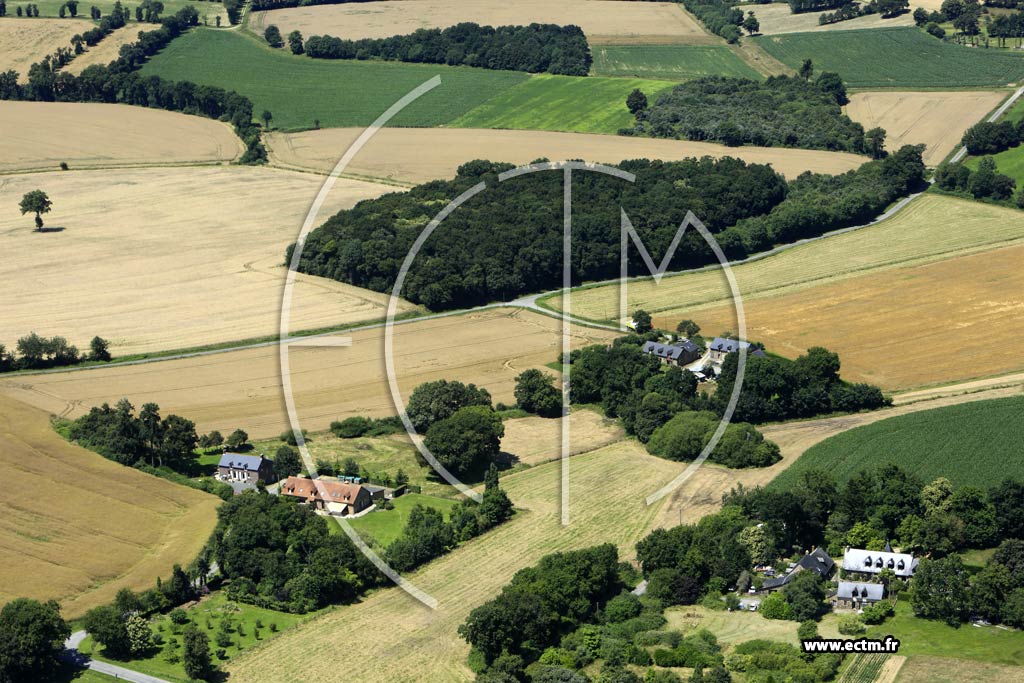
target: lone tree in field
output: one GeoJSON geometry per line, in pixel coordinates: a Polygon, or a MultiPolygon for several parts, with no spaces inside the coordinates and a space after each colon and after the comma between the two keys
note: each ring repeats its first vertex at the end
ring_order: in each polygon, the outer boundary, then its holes
{"type": "Polygon", "coordinates": [[[292,53],[296,55],[300,55],[304,53],[304,48],[303,37],[300,31],[294,30],[289,34],[288,39],[289,47],[292,53]]]}
{"type": "Polygon", "coordinates": [[[41,231],[44,224],[41,215],[50,211],[53,204],[46,193],[41,190],[34,190],[25,194],[20,203],[20,210],[23,215],[31,212],[35,212],[35,223],[37,231],[41,231]]]}
{"type": "Polygon", "coordinates": [[[279,28],[275,25],[270,25],[265,30],[264,36],[266,40],[271,47],[278,48],[282,47],[284,43],[279,28]]]}
{"type": "Polygon", "coordinates": [[[270,122],[272,121],[273,117],[272,113],[268,110],[264,110],[261,115],[264,122],[264,128],[269,130],[270,122]]]}
{"type": "Polygon", "coordinates": [[[638,88],[632,91],[627,97],[626,102],[627,107],[634,116],[640,112],[648,108],[648,99],[644,93],[638,88]]]}
{"type": "Polygon", "coordinates": [[[752,35],[759,32],[760,24],[753,11],[749,11],[742,23],[742,28],[748,32],[748,35],[752,35]]]}
{"type": "Polygon", "coordinates": [[[809,80],[813,74],[813,61],[810,59],[805,59],[802,64],[800,68],[798,73],[799,77],[805,80],[809,80]]]}
{"type": "Polygon", "coordinates": [[[95,336],[90,343],[90,348],[91,352],[90,356],[91,360],[98,361],[107,361],[111,360],[111,355],[109,351],[109,342],[98,336],[95,336]]]}

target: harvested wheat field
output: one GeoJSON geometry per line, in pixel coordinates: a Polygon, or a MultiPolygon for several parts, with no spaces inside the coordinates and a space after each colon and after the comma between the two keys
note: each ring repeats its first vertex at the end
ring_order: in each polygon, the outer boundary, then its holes
{"type": "MultiPolygon", "coordinates": [[[[1024,239],[1024,224],[1019,211],[933,194],[927,194],[917,198],[892,218],[869,227],[817,240],[732,267],[744,300],[763,295],[788,293],[809,287],[836,282],[870,271],[928,262],[1014,243],[1024,239]]],[[[659,285],[649,280],[628,283],[628,310],[639,308],[669,317],[689,317],[685,312],[699,306],[731,301],[728,286],[720,269],[711,269],[664,278],[659,285]]],[[[606,285],[572,292],[572,314],[595,320],[615,320],[618,316],[618,285],[606,285]]],[[[559,297],[544,302],[555,309],[560,305],[559,297]]],[[[708,329],[707,333],[719,333],[720,329],[708,329]]],[[[735,323],[730,323],[725,329],[735,329],[735,323]]]]}
{"type": "MultiPolygon", "coordinates": [[[[470,159],[486,159],[524,165],[541,157],[556,160],[582,158],[592,162],[617,163],[624,159],[646,158],[672,160],[695,156],[737,157],[751,163],[768,163],[790,179],[805,171],[836,174],[855,169],[866,161],[865,157],[847,153],[776,148],[732,147],[709,143],[590,134],[507,130],[420,128],[386,128],[380,130],[348,167],[348,173],[358,176],[412,184],[454,176],[458,167],[470,159]]],[[[343,128],[317,130],[291,134],[272,133],[267,140],[272,162],[287,167],[328,172],[363,129],[343,128]]]]}
{"type": "Polygon", "coordinates": [[[119,588],[151,588],[158,576],[168,577],[174,563],[189,564],[205,544],[216,523],[218,498],[123,466],[67,442],[54,431],[45,412],[0,395],[0,475],[5,483],[0,509],[0,605],[17,596],[61,600],[64,617],[76,618],[92,607],[110,602],[119,588]]]}
{"type": "Polygon", "coordinates": [[[906,144],[925,144],[924,162],[935,167],[958,146],[965,130],[980,121],[1004,99],[1006,93],[994,91],[912,92],[884,91],[880,92],[859,92],[852,95],[846,109],[847,115],[866,129],[881,127],[887,131],[886,147],[892,151],[906,144]]]}
{"type": "MultiPolygon", "coordinates": [[[[0,342],[11,346],[16,339],[32,331],[47,335],[60,334],[83,349],[95,334],[111,341],[113,355],[183,348],[277,334],[285,273],[284,252],[295,238],[311,202],[324,179],[318,176],[263,168],[231,167],[201,167],[22,174],[0,177],[0,275],[9,288],[0,307],[0,342]],[[45,217],[49,232],[34,232],[31,216],[20,216],[17,204],[23,193],[39,187],[53,199],[53,211],[45,217]]],[[[382,318],[387,296],[328,280],[300,275],[294,294],[293,331],[382,318]]],[[[344,179],[337,184],[323,207],[322,217],[394,188],[344,179]]]]}
{"type": "Polygon", "coordinates": [[[926,656],[914,656],[907,659],[895,679],[896,683],[1016,683],[1021,680],[1022,672],[1020,667],[1014,667],[978,661],[926,656]]]}
{"type": "MultiPolygon", "coordinates": [[[[471,609],[495,595],[517,570],[534,563],[546,554],[610,542],[619,545],[622,557],[633,557],[633,544],[647,532],[659,506],[644,506],[644,495],[666,482],[679,468],[679,464],[647,456],[636,442],[623,442],[572,459],[570,471],[570,526],[560,526],[560,463],[552,463],[503,477],[502,484],[520,512],[510,521],[434,561],[408,578],[439,601],[438,609],[431,611],[395,587],[378,591],[360,603],[335,610],[286,632],[230,663],[229,670],[232,682],[282,683],[294,680],[295,667],[320,653],[343,650],[350,659],[373,661],[365,679],[377,683],[447,683],[474,680],[465,663],[468,647],[456,633],[471,609]],[[608,482],[614,482],[615,504],[610,504],[608,482]]],[[[348,675],[341,666],[317,669],[318,683],[347,681],[348,675]]]]}
{"type": "MultiPolygon", "coordinates": [[[[0,379],[0,389],[48,411],[76,416],[95,404],[127,397],[136,405],[152,400],[167,413],[177,413],[195,421],[200,432],[241,427],[255,438],[276,436],[289,426],[283,402],[278,346],[269,346],[191,358],[93,370],[0,379]]],[[[547,316],[514,309],[493,309],[476,313],[405,323],[394,328],[395,372],[405,399],[420,382],[451,378],[487,387],[496,401],[512,403],[515,377],[525,369],[543,366],[556,358],[560,348],[561,321],[547,316]]],[[[289,351],[293,389],[302,426],[312,431],[327,429],[331,421],[355,415],[381,416],[395,414],[386,379],[383,349],[383,329],[378,327],[351,333],[352,347],[313,348],[297,347],[289,351]]],[[[578,346],[612,338],[614,333],[578,327],[573,336],[578,346]]]]}
{"type": "MultiPolygon", "coordinates": [[[[564,418],[525,417],[505,421],[505,435],[501,442],[502,451],[511,455],[516,463],[535,465],[559,458],[561,454],[561,430],[564,418]]],[[[588,452],[610,444],[623,438],[624,432],[617,420],[606,418],[592,410],[575,410],[570,416],[571,455],[588,452]]]]}
{"type": "Polygon", "coordinates": [[[763,35],[774,35],[815,31],[837,31],[861,29],[870,29],[886,27],[913,26],[914,22],[909,12],[890,18],[884,19],[877,13],[831,24],[819,25],[819,16],[828,12],[808,12],[793,14],[788,3],[773,3],[762,5],[744,5],[740,7],[745,14],[750,11],[754,12],[760,24],[759,33],[763,35]]]}
{"type": "Polygon", "coordinates": [[[67,162],[71,170],[93,167],[231,162],[244,153],[244,146],[228,124],[201,117],[148,108],[112,104],[51,102],[5,102],[0,111],[0,130],[5,131],[0,141],[0,172],[32,170],[56,170],[61,162],[67,162]]]}
{"type": "Polygon", "coordinates": [[[351,39],[381,38],[410,33],[422,28],[444,28],[463,22],[497,26],[543,23],[579,26],[592,44],[629,43],[720,44],[722,40],[706,31],[676,3],[651,3],[620,0],[523,0],[511,3],[500,0],[474,0],[471,4],[460,0],[388,0],[368,3],[289,8],[254,13],[251,28],[261,34],[266,26],[277,25],[284,35],[297,28],[305,36],[327,34],[351,39]]]}
{"type": "MultiPolygon", "coordinates": [[[[34,18],[30,19],[7,16],[0,20],[0,72],[13,69],[19,73],[19,81],[23,83],[27,82],[29,67],[60,48],[71,48],[70,40],[73,36],[87,29],[92,25],[78,20],[64,19],[34,18]]],[[[14,8],[12,2],[9,7],[14,8]]]]}
{"type": "MultiPolygon", "coordinates": [[[[824,346],[840,354],[844,378],[869,382],[891,390],[999,374],[1024,369],[1024,360],[1019,353],[992,353],[993,348],[1012,348],[1024,333],[1024,270],[1020,266],[1024,256],[1024,245],[1017,245],[917,266],[895,268],[777,296],[746,300],[748,337],[765,343],[770,350],[793,357],[812,346],[824,346]]],[[[732,307],[721,307],[690,311],[686,314],[710,332],[735,328],[732,307]]],[[[672,322],[672,316],[657,319],[659,323],[672,322]]]]}
{"type": "Polygon", "coordinates": [[[105,66],[119,57],[120,48],[125,45],[136,42],[140,33],[152,29],[138,27],[138,25],[127,25],[115,30],[94,46],[87,48],[85,52],[77,56],[66,66],[61,70],[77,75],[89,66],[96,65],[105,66]]]}

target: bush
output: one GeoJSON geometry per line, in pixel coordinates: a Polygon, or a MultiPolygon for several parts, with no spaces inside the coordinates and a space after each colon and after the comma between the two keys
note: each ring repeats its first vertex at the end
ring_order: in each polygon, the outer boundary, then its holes
{"type": "Polygon", "coordinates": [[[371,423],[369,419],[365,417],[356,416],[347,418],[339,422],[335,421],[330,424],[330,429],[333,434],[340,438],[355,438],[364,436],[369,431],[371,423]]]}
{"type": "Polygon", "coordinates": [[[776,620],[794,620],[794,613],[792,608],[781,593],[776,592],[769,595],[760,604],[759,611],[764,618],[776,620]]]}
{"type": "Polygon", "coordinates": [[[851,615],[843,616],[839,621],[838,628],[839,634],[852,636],[861,635],[866,632],[866,628],[863,622],[857,616],[851,615]]]}
{"type": "Polygon", "coordinates": [[[608,602],[604,610],[607,621],[611,623],[619,623],[640,615],[642,608],[639,598],[631,593],[622,593],[608,602]]]}
{"type": "Polygon", "coordinates": [[[187,612],[181,608],[175,608],[169,613],[169,617],[173,624],[182,625],[190,621],[187,612]]]}

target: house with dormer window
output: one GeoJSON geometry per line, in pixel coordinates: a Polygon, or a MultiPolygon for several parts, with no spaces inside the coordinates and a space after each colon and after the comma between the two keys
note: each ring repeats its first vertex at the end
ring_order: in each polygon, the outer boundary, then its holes
{"type": "Polygon", "coordinates": [[[908,579],[913,576],[919,561],[912,554],[893,552],[891,547],[887,543],[886,550],[877,551],[862,549],[846,548],[841,568],[847,573],[865,575],[878,575],[885,569],[891,570],[899,579],[908,579]]]}

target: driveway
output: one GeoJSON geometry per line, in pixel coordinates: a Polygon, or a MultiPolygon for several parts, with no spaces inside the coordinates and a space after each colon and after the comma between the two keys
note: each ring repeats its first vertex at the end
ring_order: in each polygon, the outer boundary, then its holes
{"type": "Polygon", "coordinates": [[[165,680],[144,674],[113,664],[94,660],[78,652],[78,648],[87,635],[87,631],[81,630],[73,633],[65,642],[65,659],[79,665],[116,678],[134,683],[171,683],[165,680]]]}

